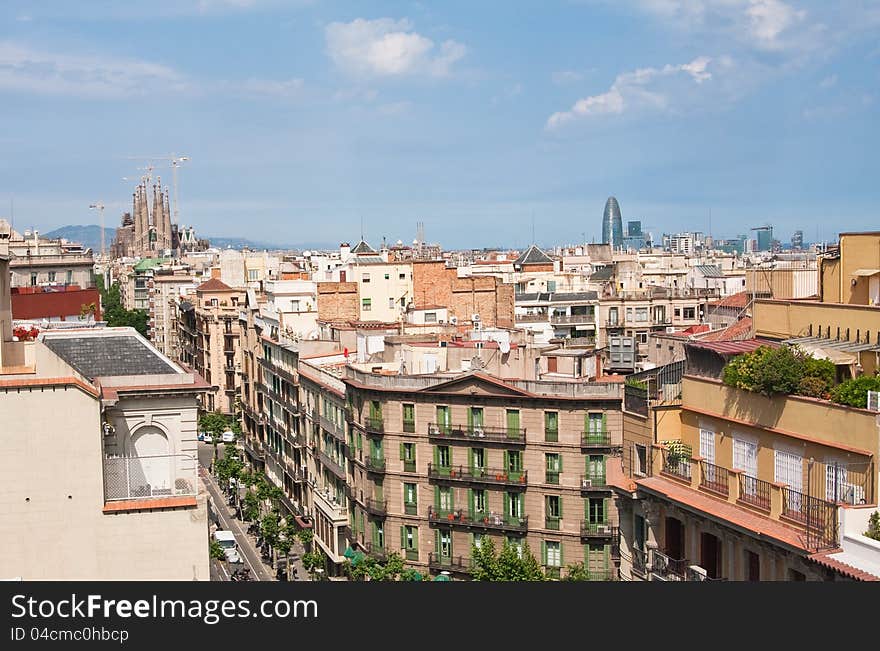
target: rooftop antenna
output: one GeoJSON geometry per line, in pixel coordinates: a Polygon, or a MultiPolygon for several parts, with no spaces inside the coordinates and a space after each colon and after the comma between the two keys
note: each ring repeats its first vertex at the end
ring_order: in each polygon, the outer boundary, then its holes
{"type": "Polygon", "coordinates": [[[535,234],[534,215],[534,211],[532,211],[532,243],[534,246],[535,242],[535,234]]]}
{"type": "Polygon", "coordinates": [[[361,241],[364,241],[364,231],[363,222],[363,218],[361,215],[360,219],[360,223],[361,229],[360,227],[361,235],[361,241]]]}

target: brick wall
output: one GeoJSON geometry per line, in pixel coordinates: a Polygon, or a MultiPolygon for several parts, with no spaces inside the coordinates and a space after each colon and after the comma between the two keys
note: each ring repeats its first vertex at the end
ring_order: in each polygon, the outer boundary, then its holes
{"type": "Polygon", "coordinates": [[[318,319],[322,321],[354,321],[359,319],[359,312],[358,289],[357,283],[351,282],[318,282],[317,286],[318,306],[318,319]]]}
{"type": "Polygon", "coordinates": [[[426,304],[446,306],[449,310],[449,315],[457,317],[461,320],[469,320],[472,314],[480,314],[481,321],[487,326],[513,327],[514,299],[514,285],[501,282],[498,278],[490,276],[457,278],[456,268],[446,268],[443,261],[420,262],[413,261],[413,280],[414,294],[417,304],[426,304]]]}

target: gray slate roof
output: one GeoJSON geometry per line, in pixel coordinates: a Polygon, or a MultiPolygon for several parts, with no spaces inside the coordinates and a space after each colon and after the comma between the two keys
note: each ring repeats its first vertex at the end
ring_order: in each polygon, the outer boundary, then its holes
{"type": "Polygon", "coordinates": [[[594,281],[605,281],[612,280],[614,276],[614,266],[607,266],[598,269],[593,272],[589,278],[589,280],[594,281]]]}
{"type": "Polygon", "coordinates": [[[351,248],[351,253],[357,254],[366,253],[376,253],[375,249],[374,249],[363,240],[361,240],[352,250],[351,248]]]}
{"type": "Polygon", "coordinates": [[[46,346],[89,380],[100,377],[131,375],[174,374],[180,372],[134,336],[92,336],[77,337],[47,337],[44,341],[46,346]]]}
{"type": "Polygon", "coordinates": [[[696,270],[701,273],[704,277],[709,278],[723,278],[724,275],[720,267],[716,265],[697,265],[696,270]]]}
{"type": "Polygon", "coordinates": [[[542,264],[553,263],[553,259],[535,245],[533,244],[522,254],[514,261],[514,265],[533,264],[542,264]]]}

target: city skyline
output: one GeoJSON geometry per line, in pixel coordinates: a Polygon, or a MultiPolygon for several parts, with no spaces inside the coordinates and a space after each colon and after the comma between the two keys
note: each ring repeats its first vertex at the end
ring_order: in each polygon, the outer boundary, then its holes
{"type": "Polygon", "coordinates": [[[96,1],[71,9],[6,2],[0,42],[0,90],[8,125],[0,191],[0,216],[10,217],[12,199],[17,229],[95,223],[89,204],[104,203],[106,226],[116,226],[151,155],[165,185],[172,170],[157,159],[175,154],[192,158],[180,171],[180,221],[207,235],[290,241],[343,241],[363,233],[370,242],[412,240],[416,222],[424,222],[427,238],[453,248],[601,240],[601,209],[608,195],[620,199],[624,220],[640,220],[646,233],[700,231],[727,238],[740,234],[724,224],[773,225],[777,238],[786,243],[796,229],[809,241],[832,241],[839,231],[871,228],[874,219],[870,157],[877,145],[877,36],[880,14],[869,5],[828,8],[817,2],[638,2],[624,9],[600,0],[557,4],[535,14],[460,6],[427,7],[417,3],[380,3],[368,11],[356,4],[255,2],[161,2],[146,9],[96,1]],[[553,225],[532,238],[532,223],[553,225]]]}

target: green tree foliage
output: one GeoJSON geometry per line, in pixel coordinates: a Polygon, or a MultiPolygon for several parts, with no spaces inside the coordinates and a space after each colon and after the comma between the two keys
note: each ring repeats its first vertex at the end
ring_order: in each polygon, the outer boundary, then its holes
{"type": "Polygon", "coordinates": [[[880,391],[880,376],[862,376],[860,377],[848,380],[836,386],[831,392],[831,400],[834,402],[860,408],[867,408],[867,391],[880,391]]]}
{"type": "Polygon", "coordinates": [[[199,418],[199,430],[213,432],[215,439],[227,429],[231,429],[232,419],[225,415],[218,412],[209,412],[202,414],[199,418]]]}
{"type": "Polygon", "coordinates": [[[244,465],[236,450],[228,449],[222,459],[217,459],[214,463],[214,473],[220,483],[225,486],[230,479],[238,479],[244,469],[244,465]]]}
{"type": "Polygon", "coordinates": [[[578,562],[574,564],[568,565],[566,569],[566,574],[562,581],[590,581],[590,573],[583,562],[578,562]]]}
{"type": "Polygon", "coordinates": [[[304,547],[308,552],[310,550],[312,543],[314,535],[312,528],[302,528],[297,532],[297,536],[304,547]]]}
{"type": "Polygon", "coordinates": [[[225,558],[224,550],[218,541],[211,539],[209,543],[209,553],[211,558],[218,560],[224,560],[225,558]]]}
{"type": "Polygon", "coordinates": [[[876,511],[869,517],[869,528],[864,534],[865,536],[874,540],[880,541],[880,511],[876,511]]]}
{"type": "Polygon", "coordinates": [[[761,346],[752,352],[737,356],[725,366],[722,378],[725,384],[746,390],[761,393],[767,396],[778,394],[792,394],[828,398],[835,379],[835,366],[831,361],[815,359],[795,347],[783,346],[776,348],[761,346]]]}
{"type": "Polygon", "coordinates": [[[260,521],[260,532],[265,542],[272,548],[276,548],[281,531],[279,514],[273,511],[264,515],[260,521]]]}
{"type": "Polygon", "coordinates": [[[100,290],[103,316],[109,327],[121,327],[126,326],[135,328],[142,336],[147,337],[148,333],[148,314],[146,310],[127,310],[122,306],[118,281],[109,288],[105,290],[102,279],[99,279],[98,285],[100,290]]]}
{"type": "Polygon", "coordinates": [[[496,548],[491,539],[484,539],[480,545],[473,545],[472,556],[474,562],[473,579],[481,581],[546,581],[546,576],[537,560],[532,553],[527,543],[523,544],[521,553],[512,545],[505,541],[500,552],[496,554],[496,548]]]}
{"type": "Polygon", "coordinates": [[[301,559],[304,568],[308,571],[312,571],[319,568],[324,568],[325,563],[324,558],[324,554],[319,550],[315,550],[315,551],[304,553],[301,559]]]}
{"type": "Polygon", "coordinates": [[[421,580],[421,576],[418,571],[412,568],[407,568],[401,572],[400,581],[412,582],[421,580]]]}
{"type": "Polygon", "coordinates": [[[243,501],[242,516],[246,521],[256,521],[260,516],[260,503],[259,499],[254,491],[248,490],[243,501]]]}

